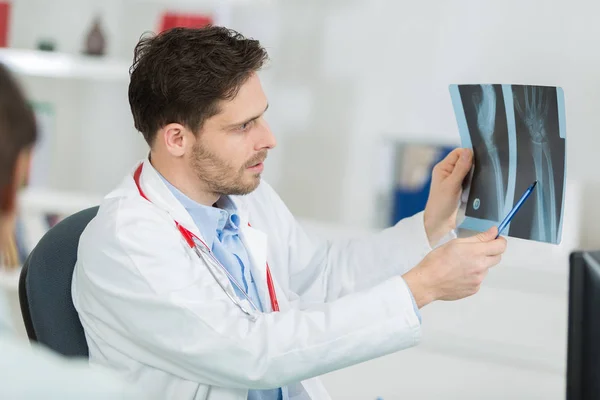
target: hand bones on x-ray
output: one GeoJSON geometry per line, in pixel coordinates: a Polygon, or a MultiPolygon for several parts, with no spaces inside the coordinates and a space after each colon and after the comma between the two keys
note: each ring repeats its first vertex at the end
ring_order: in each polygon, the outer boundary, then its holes
{"type": "MultiPolygon", "coordinates": [[[[532,154],[534,162],[535,175],[538,182],[537,195],[537,239],[544,241],[552,241],[557,232],[556,209],[554,177],[550,148],[546,128],[549,106],[547,99],[544,93],[544,88],[526,86],[524,90],[524,104],[520,103],[518,97],[514,97],[515,108],[525,125],[532,142],[532,154]],[[547,176],[547,182],[543,177],[547,176]],[[545,223],[548,218],[549,224],[545,223]],[[545,191],[547,196],[543,196],[545,191]]],[[[531,235],[535,237],[535,231],[531,235]]]]}
{"type": "Polygon", "coordinates": [[[494,135],[496,112],[496,94],[493,85],[481,85],[482,90],[481,95],[477,94],[473,94],[473,101],[477,114],[477,124],[480,134],[484,141],[488,153],[492,163],[492,167],[494,171],[496,192],[498,210],[498,214],[497,218],[500,219],[504,213],[504,206],[505,198],[504,185],[498,150],[494,141],[494,135]]]}

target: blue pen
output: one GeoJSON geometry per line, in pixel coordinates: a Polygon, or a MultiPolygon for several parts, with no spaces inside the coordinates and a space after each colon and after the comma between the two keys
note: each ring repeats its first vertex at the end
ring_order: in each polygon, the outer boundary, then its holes
{"type": "Polygon", "coordinates": [[[516,213],[520,208],[533,191],[537,183],[537,180],[529,186],[529,187],[521,197],[517,203],[508,214],[501,223],[498,228],[498,233],[496,237],[497,239],[502,232],[510,222],[516,213]]]}

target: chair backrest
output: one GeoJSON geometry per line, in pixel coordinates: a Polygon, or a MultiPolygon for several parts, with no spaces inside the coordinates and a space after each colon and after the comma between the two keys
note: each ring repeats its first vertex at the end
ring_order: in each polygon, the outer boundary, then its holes
{"type": "Polygon", "coordinates": [[[82,325],[72,302],[71,293],[72,274],[75,266],[80,235],[97,213],[99,207],[93,207],[69,216],[50,229],[41,239],[24,263],[19,282],[19,299],[26,330],[30,340],[38,342],[66,356],[75,356],[88,357],[88,349],[82,325]]]}

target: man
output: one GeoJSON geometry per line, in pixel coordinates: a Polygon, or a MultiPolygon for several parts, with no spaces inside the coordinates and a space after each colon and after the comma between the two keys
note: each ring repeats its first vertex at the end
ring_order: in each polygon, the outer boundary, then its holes
{"type": "Polygon", "coordinates": [[[468,239],[454,239],[432,251],[431,246],[452,237],[462,182],[472,164],[469,151],[457,149],[436,167],[426,211],[374,236],[347,241],[322,242],[306,235],[277,195],[261,178],[265,158],[276,142],[263,116],[268,104],[257,73],[268,57],[260,44],[224,27],[209,27],[202,29],[175,29],[141,41],[136,48],[128,95],[135,124],[150,146],[150,153],[101,204],[100,210],[81,238],[73,285],[73,299],[83,323],[93,363],[114,368],[129,380],[140,384],[161,399],[323,399],[330,398],[316,376],[415,345],[419,341],[420,318],[418,309],[435,300],[460,299],[476,292],[488,268],[498,263],[505,248],[505,239],[495,240],[495,229],[468,239]]]}
{"type": "MultiPolygon", "coordinates": [[[[0,300],[0,398],[7,399],[131,399],[144,398],[135,393],[121,381],[116,380],[105,372],[91,370],[85,362],[67,360],[37,346],[31,346],[26,342],[15,337],[7,304],[0,300]]],[[[13,233],[16,214],[16,197],[18,189],[26,179],[29,169],[31,149],[36,139],[37,131],[34,115],[17,84],[4,66],[0,65],[0,254],[13,233]]]]}

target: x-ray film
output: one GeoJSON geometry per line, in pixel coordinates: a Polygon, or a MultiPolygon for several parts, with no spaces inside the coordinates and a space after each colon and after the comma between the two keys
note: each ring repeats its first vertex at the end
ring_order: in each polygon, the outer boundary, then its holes
{"type": "Polygon", "coordinates": [[[465,187],[463,197],[465,220],[461,223],[462,228],[478,231],[483,231],[499,224],[531,184],[537,180],[537,186],[502,234],[519,238],[557,244],[561,242],[566,169],[566,128],[563,90],[557,87],[497,84],[464,85],[450,85],[450,91],[461,139],[462,147],[472,148],[474,153],[474,167],[465,187]]]}

